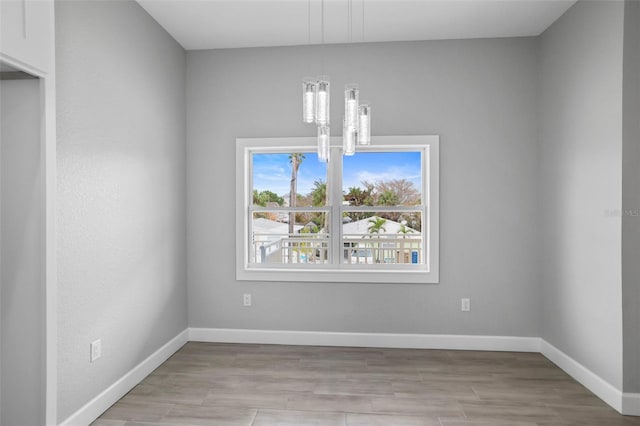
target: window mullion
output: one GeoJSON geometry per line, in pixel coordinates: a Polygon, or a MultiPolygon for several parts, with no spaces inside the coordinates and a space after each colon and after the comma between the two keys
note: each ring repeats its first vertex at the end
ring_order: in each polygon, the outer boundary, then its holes
{"type": "Polygon", "coordinates": [[[330,237],[331,251],[330,262],[332,266],[337,267],[340,265],[341,254],[340,245],[342,229],[341,207],[342,203],[342,155],[341,148],[335,146],[331,148],[331,156],[328,165],[328,175],[329,189],[328,200],[331,208],[330,221],[331,225],[330,230],[331,239],[330,237]]]}

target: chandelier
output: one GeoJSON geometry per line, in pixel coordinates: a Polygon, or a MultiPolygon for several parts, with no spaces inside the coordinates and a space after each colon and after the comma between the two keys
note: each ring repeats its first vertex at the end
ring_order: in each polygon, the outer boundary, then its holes
{"type": "MultiPolygon", "coordinates": [[[[316,78],[305,78],[302,83],[303,99],[303,122],[317,124],[317,145],[318,159],[323,162],[328,162],[330,158],[330,82],[328,76],[320,76],[316,78]]],[[[355,155],[356,145],[369,145],[371,141],[371,108],[369,103],[359,103],[359,87],[354,84],[347,84],[344,91],[343,145],[343,155],[355,155]]],[[[353,43],[352,18],[352,0],[348,1],[349,43],[353,43]]],[[[321,35],[321,44],[324,44],[324,0],[322,0],[321,35]]],[[[363,42],[364,40],[364,1],[363,1],[362,12],[363,42]]],[[[309,45],[310,43],[310,24],[309,26],[309,45]]],[[[309,23],[310,21],[310,7],[309,9],[309,23]]]]}

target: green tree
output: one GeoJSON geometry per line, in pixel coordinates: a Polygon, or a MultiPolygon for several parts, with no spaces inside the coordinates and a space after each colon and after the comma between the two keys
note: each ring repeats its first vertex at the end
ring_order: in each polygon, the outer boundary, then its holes
{"type": "Polygon", "coordinates": [[[376,262],[380,263],[380,232],[386,232],[386,229],[385,225],[387,220],[376,216],[374,216],[368,220],[369,225],[368,227],[368,231],[371,236],[375,234],[378,241],[377,243],[376,258],[376,262]]]}
{"type": "Polygon", "coordinates": [[[412,205],[416,205],[420,203],[420,194],[414,183],[405,179],[392,179],[392,180],[377,182],[375,186],[376,191],[380,196],[388,191],[389,191],[395,195],[395,205],[402,205],[407,206],[412,205]]]}
{"type": "Polygon", "coordinates": [[[379,194],[377,201],[377,205],[390,206],[397,206],[399,203],[399,199],[397,195],[397,194],[390,190],[386,190],[379,194]]]}
{"type": "MultiPolygon", "coordinates": [[[[291,166],[291,171],[290,192],[289,196],[290,198],[289,207],[296,207],[297,195],[297,177],[300,166],[305,158],[304,154],[300,153],[293,153],[289,155],[289,159],[291,166]]],[[[293,234],[294,230],[295,218],[295,213],[291,211],[289,222],[289,234],[293,234]]]]}
{"type": "Polygon", "coordinates": [[[346,195],[345,193],[344,200],[353,206],[363,206],[365,205],[370,206],[374,205],[373,193],[375,185],[365,181],[361,183],[364,188],[354,187],[350,187],[346,195]]]}
{"type": "MultiPolygon", "coordinates": [[[[373,204],[372,192],[374,188],[373,184],[363,182],[364,189],[357,187],[350,187],[348,192],[344,196],[344,201],[348,202],[350,206],[372,206],[373,204]]],[[[350,212],[346,214],[353,220],[356,221],[369,217],[371,217],[372,213],[364,212],[350,212]]]]}
{"type": "Polygon", "coordinates": [[[363,204],[365,197],[366,199],[365,192],[361,188],[357,187],[350,187],[348,192],[344,196],[344,200],[348,202],[352,206],[359,206],[363,204]]]}
{"type": "Polygon", "coordinates": [[[260,192],[258,197],[260,202],[261,207],[262,206],[266,206],[268,202],[276,202],[281,207],[284,203],[284,199],[273,192],[268,190],[265,190],[260,192]]]}
{"type": "Polygon", "coordinates": [[[378,237],[381,232],[386,232],[386,228],[385,225],[387,220],[386,219],[375,216],[375,217],[370,218],[368,222],[369,224],[368,228],[368,232],[371,234],[376,234],[378,235],[378,237]]]}
{"type": "Polygon", "coordinates": [[[312,206],[325,206],[327,203],[327,184],[321,180],[315,180],[314,183],[314,187],[311,192],[312,206]]]}
{"type": "Polygon", "coordinates": [[[399,228],[398,232],[401,234],[403,234],[403,238],[406,237],[407,234],[416,232],[414,230],[406,226],[407,225],[406,221],[402,221],[399,228]]]}
{"type": "MultiPolygon", "coordinates": [[[[311,205],[316,207],[321,206],[327,205],[327,183],[321,180],[315,180],[314,183],[314,187],[308,197],[311,198],[311,205]]],[[[325,228],[325,214],[321,213],[314,213],[311,217],[312,221],[317,224],[320,229],[325,228]]]]}

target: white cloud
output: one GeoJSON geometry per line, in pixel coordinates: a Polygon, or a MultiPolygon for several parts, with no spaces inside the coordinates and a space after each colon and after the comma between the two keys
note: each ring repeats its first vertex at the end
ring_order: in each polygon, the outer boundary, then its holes
{"type": "Polygon", "coordinates": [[[357,172],[350,176],[345,176],[344,186],[345,188],[354,187],[360,187],[363,181],[374,183],[382,181],[387,181],[395,179],[405,179],[414,183],[418,188],[421,183],[421,177],[420,170],[412,169],[405,167],[399,167],[395,166],[380,170],[373,171],[367,170],[362,170],[357,172]]]}

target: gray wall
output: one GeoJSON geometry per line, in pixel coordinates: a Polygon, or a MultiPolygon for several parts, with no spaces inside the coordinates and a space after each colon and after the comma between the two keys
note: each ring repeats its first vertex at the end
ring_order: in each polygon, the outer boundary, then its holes
{"type": "Polygon", "coordinates": [[[185,57],[183,49],[134,1],[63,1],[56,4],[58,180],[59,419],[63,420],[187,327],[185,213],[185,57]],[[96,339],[102,339],[102,359],[89,363],[89,343],[96,339]]]}
{"type": "Polygon", "coordinates": [[[640,24],[640,2],[628,0],[625,4],[625,12],[623,96],[623,118],[622,201],[623,211],[628,212],[622,218],[622,297],[624,344],[624,377],[623,388],[625,392],[640,392],[640,190],[640,24]]]}
{"type": "Polygon", "coordinates": [[[578,2],[543,34],[540,41],[540,82],[541,201],[537,209],[542,218],[540,238],[542,242],[543,322],[542,337],[619,389],[622,385],[621,230],[622,225],[619,211],[622,205],[622,73],[623,2],[578,2]]]}
{"type": "Polygon", "coordinates": [[[17,80],[13,81],[0,81],[0,164],[1,240],[1,283],[0,358],[1,384],[0,425],[29,426],[44,423],[44,400],[43,396],[44,380],[44,301],[41,210],[42,206],[40,127],[40,86],[38,80],[17,80]]]}
{"type": "MultiPolygon", "coordinates": [[[[189,323],[191,327],[213,327],[364,332],[431,333],[539,336],[538,239],[537,219],[540,207],[537,199],[536,40],[532,38],[476,40],[369,44],[353,46],[299,47],[197,51],[187,52],[189,323]],[[316,128],[301,123],[300,83],[303,76],[322,74],[322,68],[331,78],[333,94],[332,123],[341,123],[343,110],[340,95],[345,82],[359,82],[362,95],[374,106],[373,134],[378,135],[437,134],[441,136],[441,281],[440,285],[244,282],[235,280],[235,185],[235,138],[242,137],[312,136],[316,128]],[[472,312],[460,313],[460,297],[472,298],[472,312]],[[253,293],[253,308],[241,307],[244,292],[253,293]]],[[[333,135],[342,133],[335,125],[333,135]]]]}

